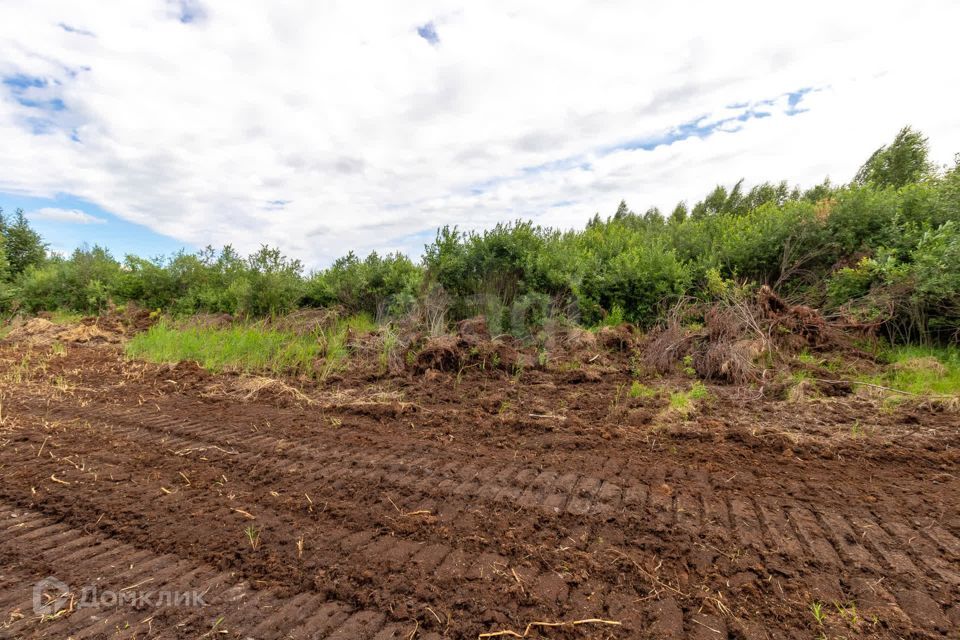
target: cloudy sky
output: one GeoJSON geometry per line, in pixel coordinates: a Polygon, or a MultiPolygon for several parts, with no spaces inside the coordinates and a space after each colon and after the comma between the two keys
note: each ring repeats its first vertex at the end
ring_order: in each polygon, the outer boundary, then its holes
{"type": "Polygon", "coordinates": [[[960,2],[649,2],[605,0],[553,2],[421,2],[189,0],[2,0],[0,12],[0,207],[22,207],[56,250],[69,250],[83,242],[149,255],[230,243],[246,252],[268,242],[318,267],[349,250],[402,250],[417,256],[440,224],[476,229],[519,217],[562,228],[580,226],[595,212],[611,214],[622,197],[637,211],[699,198],[716,184],[785,179],[804,185],[848,181],[867,155],[908,123],[929,134],[935,161],[946,164],[960,148],[955,38],[960,2]]]}

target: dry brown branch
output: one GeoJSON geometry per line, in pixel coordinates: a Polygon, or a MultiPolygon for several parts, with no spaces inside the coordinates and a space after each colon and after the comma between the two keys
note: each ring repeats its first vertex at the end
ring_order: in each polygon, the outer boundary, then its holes
{"type": "Polygon", "coordinates": [[[587,624],[600,624],[617,626],[621,626],[623,622],[596,618],[559,622],[544,622],[538,621],[530,622],[525,628],[524,632],[521,634],[511,630],[505,630],[479,634],[477,639],[508,636],[519,638],[527,638],[531,630],[536,627],[554,627],[577,626],[587,624]]]}

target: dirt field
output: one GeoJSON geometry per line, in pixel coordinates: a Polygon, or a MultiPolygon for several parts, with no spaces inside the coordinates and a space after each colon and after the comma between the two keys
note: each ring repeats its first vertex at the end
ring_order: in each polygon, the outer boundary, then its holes
{"type": "Polygon", "coordinates": [[[118,346],[69,346],[62,350],[6,343],[0,352],[0,638],[456,638],[509,631],[522,636],[528,623],[600,620],[561,627],[532,626],[528,638],[957,638],[960,622],[960,416],[909,404],[883,409],[878,401],[858,396],[793,403],[754,399],[750,390],[719,386],[687,416],[670,408],[665,395],[629,399],[627,373],[527,372],[519,379],[500,372],[435,373],[378,379],[345,376],[298,396],[277,385],[260,386],[184,364],[173,368],[124,361],[118,346]],[[51,575],[78,592],[85,586],[124,592],[202,592],[203,607],[73,606],[45,618],[33,613],[33,585],[51,575]]]}

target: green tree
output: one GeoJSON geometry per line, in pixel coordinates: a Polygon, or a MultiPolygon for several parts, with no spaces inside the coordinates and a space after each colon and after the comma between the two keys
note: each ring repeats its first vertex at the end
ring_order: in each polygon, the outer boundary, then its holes
{"type": "Polygon", "coordinates": [[[889,146],[882,146],[873,153],[859,170],[854,180],[858,184],[864,185],[868,184],[881,188],[889,187],[898,188],[921,181],[933,174],[933,167],[928,158],[929,154],[928,139],[920,133],[907,126],[901,129],[889,146]]]}
{"type": "Polygon", "coordinates": [[[676,206],[671,214],[669,219],[671,223],[678,224],[683,222],[687,219],[688,213],[687,205],[684,201],[680,201],[676,206]]]}
{"type": "Polygon", "coordinates": [[[17,209],[12,221],[8,221],[3,215],[2,209],[0,209],[0,233],[3,237],[9,277],[15,278],[25,271],[28,267],[42,264],[46,257],[46,245],[39,234],[31,228],[25,217],[22,209],[17,209]]]}
{"type": "Polygon", "coordinates": [[[632,215],[632,213],[629,208],[625,200],[621,200],[618,206],[617,210],[614,215],[614,220],[619,220],[632,215]]]}
{"type": "Polygon", "coordinates": [[[0,233],[0,282],[7,280],[9,276],[9,265],[6,257],[5,246],[5,239],[2,233],[0,233]]]}

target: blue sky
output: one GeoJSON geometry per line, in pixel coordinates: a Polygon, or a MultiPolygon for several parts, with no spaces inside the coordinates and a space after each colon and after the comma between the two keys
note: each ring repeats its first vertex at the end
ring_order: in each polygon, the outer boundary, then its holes
{"type": "Polygon", "coordinates": [[[146,257],[169,255],[179,250],[196,251],[196,247],[156,233],[144,226],[126,221],[94,204],[69,196],[62,196],[56,199],[18,196],[7,193],[0,193],[0,206],[8,218],[19,208],[24,210],[32,227],[40,233],[49,245],[48,250],[66,254],[79,246],[99,244],[108,248],[114,256],[120,258],[130,253],[146,257]],[[55,220],[32,216],[31,213],[42,209],[57,209],[67,211],[83,211],[98,221],[82,223],[55,220]]]}
{"type": "Polygon", "coordinates": [[[269,243],[317,268],[345,253],[400,250],[417,256],[439,225],[473,230],[520,218],[563,229],[581,226],[595,213],[611,215],[622,198],[635,210],[670,210],[680,200],[695,201],[718,184],[787,180],[800,185],[849,181],[868,154],[908,123],[929,134],[935,162],[948,163],[960,148],[960,123],[954,114],[959,91],[930,60],[951,59],[960,4],[948,1],[871,3],[812,1],[789,12],[770,2],[702,3],[694,6],[574,0],[545,9],[541,3],[521,0],[505,11],[492,4],[434,0],[382,4],[374,11],[358,3],[258,3],[239,0],[131,0],[122,3],[6,0],[0,6],[0,203],[8,213],[22,206],[54,249],[67,252],[82,244],[104,244],[118,257],[130,251],[149,256],[230,243],[245,253],[269,243]]]}

